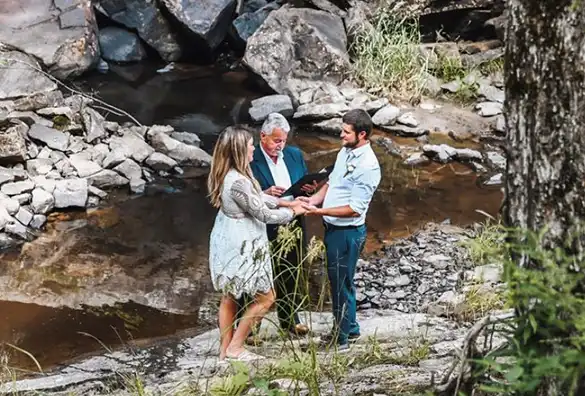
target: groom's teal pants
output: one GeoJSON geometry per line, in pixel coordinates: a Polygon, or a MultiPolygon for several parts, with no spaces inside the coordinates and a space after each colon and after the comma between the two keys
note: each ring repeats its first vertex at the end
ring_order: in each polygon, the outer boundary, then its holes
{"type": "Polygon", "coordinates": [[[334,330],[337,334],[337,344],[342,345],[347,343],[349,335],[359,335],[360,330],[356,317],[356,292],[354,284],[354,278],[357,262],[364,246],[366,235],[366,226],[348,227],[338,227],[325,223],[325,244],[326,248],[328,276],[331,288],[331,294],[335,326],[334,330]]]}

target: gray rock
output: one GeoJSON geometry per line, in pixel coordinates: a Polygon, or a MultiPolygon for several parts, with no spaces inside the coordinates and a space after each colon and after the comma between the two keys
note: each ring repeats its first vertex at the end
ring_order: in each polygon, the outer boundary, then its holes
{"type": "Polygon", "coordinates": [[[130,159],[127,159],[121,163],[113,169],[115,171],[127,178],[128,180],[141,179],[142,171],[141,167],[137,163],[130,159]]]}
{"type": "Polygon", "coordinates": [[[344,116],[342,115],[350,109],[345,103],[334,103],[317,105],[311,104],[303,105],[299,106],[293,116],[294,119],[301,120],[320,120],[334,118],[344,116]]]}
{"type": "Polygon", "coordinates": [[[113,26],[109,26],[99,30],[99,42],[101,50],[101,54],[104,59],[109,61],[122,63],[131,62],[136,62],[145,59],[147,56],[146,52],[138,36],[132,32],[113,26]]]}
{"type": "Polygon", "coordinates": [[[27,181],[22,181],[6,183],[1,186],[0,191],[7,195],[12,196],[32,191],[35,186],[34,182],[29,180],[25,180],[27,181]]]}
{"type": "Polygon", "coordinates": [[[102,164],[103,168],[112,168],[123,162],[127,157],[127,150],[122,148],[118,148],[111,151],[107,154],[103,160],[102,164]]]}
{"type": "Polygon", "coordinates": [[[328,134],[339,136],[340,132],[342,128],[342,118],[333,118],[329,119],[311,123],[313,127],[317,131],[328,134]]]}
{"type": "Polygon", "coordinates": [[[23,207],[21,207],[15,216],[15,217],[19,222],[25,226],[29,225],[33,218],[33,213],[32,213],[27,209],[23,207]]]}
{"type": "Polygon", "coordinates": [[[47,127],[53,127],[53,122],[42,117],[31,111],[19,112],[21,111],[12,111],[7,115],[7,119],[12,120],[19,120],[23,122],[28,125],[38,124],[43,125],[47,127]]]}
{"type": "Polygon", "coordinates": [[[501,173],[494,175],[488,179],[485,183],[486,186],[501,185],[503,182],[503,174],[501,173]]]}
{"type": "Polygon", "coordinates": [[[32,198],[32,194],[30,193],[23,193],[21,194],[20,194],[12,196],[12,199],[16,200],[21,205],[26,205],[30,203],[32,198]]]}
{"type": "Polygon", "coordinates": [[[186,144],[191,145],[196,147],[200,147],[201,140],[200,139],[195,133],[187,132],[172,132],[170,136],[174,139],[186,144]]]}
{"type": "Polygon", "coordinates": [[[31,228],[36,229],[40,229],[44,226],[47,221],[47,217],[45,215],[35,214],[32,219],[32,220],[29,225],[31,228]]]}
{"type": "Polygon", "coordinates": [[[54,195],[50,193],[41,188],[38,187],[33,190],[32,195],[32,200],[31,207],[36,214],[46,214],[54,208],[55,204],[55,200],[54,195]]]}
{"type": "Polygon", "coordinates": [[[412,166],[422,165],[427,163],[431,160],[423,153],[413,153],[403,162],[407,165],[412,166]]]}
{"type": "Polygon", "coordinates": [[[69,137],[62,132],[55,129],[51,128],[35,123],[31,127],[28,131],[28,136],[31,138],[46,144],[49,148],[57,150],[64,151],[67,149],[69,142],[69,137]]]}
{"type": "Polygon", "coordinates": [[[91,184],[88,188],[88,192],[92,195],[102,199],[106,198],[108,194],[104,191],[92,185],[91,184]]]}
{"type": "Polygon", "coordinates": [[[94,110],[89,107],[85,107],[82,111],[82,118],[86,133],[85,138],[86,142],[90,143],[107,135],[104,128],[105,120],[103,116],[94,110]]]}
{"type": "Polygon", "coordinates": [[[232,23],[232,29],[230,29],[230,35],[240,47],[244,48],[247,41],[263,23],[271,12],[279,8],[280,6],[279,2],[272,2],[266,4],[261,8],[242,13],[232,23]]]}
{"type": "Polygon", "coordinates": [[[6,233],[0,233],[0,250],[7,249],[17,244],[17,241],[6,233]]]}
{"type": "Polygon", "coordinates": [[[442,89],[451,93],[456,93],[461,89],[462,83],[460,80],[456,80],[441,85],[441,89],[442,89]]]}
{"type": "Polygon", "coordinates": [[[87,145],[80,136],[70,136],[69,143],[67,150],[68,153],[72,153],[74,154],[79,153],[86,149],[87,145]]]}
{"type": "Polygon", "coordinates": [[[14,181],[15,179],[14,173],[13,173],[12,169],[4,168],[5,167],[0,167],[0,186],[5,183],[14,181]]]}
{"type": "Polygon", "coordinates": [[[476,107],[477,110],[479,115],[485,117],[496,116],[494,115],[502,114],[503,110],[503,104],[498,102],[483,102],[477,104],[476,107]]]}
{"type": "Polygon", "coordinates": [[[98,197],[94,196],[90,196],[88,199],[87,206],[89,208],[95,208],[99,206],[100,200],[98,197]]]}
{"type": "MultiPolygon", "coordinates": [[[[11,2],[4,5],[2,16],[0,20],[0,41],[10,47],[16,48],[41,60],[48,71],[56,77],[63,79],[80,75],[93,66],[99,58],[99,52],[96,35],[97,29],[91,1],[85,0],[72,0],[66,8],[53,7],[53,0],[28,0],[24,7],[21,2],[11,2]]],[[[39,77],[27,77],[23,74],[23,81],[32,80],[39,77]]],[[[49,84],[45,82],[43,86],[49,84]]]]}
{"type": "Polygon", "coordinates": [[[20,208],[20,203],[16,200],[12,198],[11,198],[5,194],[0,192],[0,207],[2,207],[11,215],[15,215],[18,211],[20,208]]]}
{"type": "Polygon", "coordinates": [[[500,115],[496,117],[495,125],[494,126],[494,130],[499,133],[504,134],[506,133],[506,126],[505,119],[503,115],[500,115]]]}
{"type": "Polygon", "coordinates": [[[431,255],[423,257],[423,262],[424,262],[431,265],[436,268],[440,269],[444,269],[449,266],[452,260],[450,257],[443,254],[433,254],[435,255],[431,255]]]}
{"type": "Polygon", "coordinates": [[[293,106],[290,97],[286,95],[269,95],[252,101],[249,113],[252,120],[258,122],[263,121],[272,113],[279,113],[286,117],[292,116],[294,112],[293,106]]]}
{"type": "MultiPolygon", "coordinates": [[[[13,51],[4,52],[0,51],[0,62],[3,66],[0,70],[0,100],[4,100],[30,96],[47,93],[57,89],[56,83],[46,76],[33,69],[40,68],[39,64],[31,57],[21,52],[13,51]],[[27,64],[33,66],[33,68],[26,66],[27,64]]],[[[2,40],[2,21],[0,16],[0,43],[2,40]]]]}
{"type": "Polygon", "coordinates": [[[486,153],[487,161],[488,165],[495,170],[499,170],[502,171],[506,169],[506,166],[507,162],[506,158],[499,153],[497,152],[491,151],[486,153]]]}
{"type": "Polygon", "coordinates": [[[431,158],[436,161],[443,163],[447,163],[456,155],[457,151],[452,147],[446,144],[436,145],[425,144],[422,148],[423,151],[426,156],[431,158]]]}
{"type": "Polygon", "coordinates": [[[455,158],[460,161],[480,161],[483,159],[482,155],[479,151],[467,148],[463,148],[465,149],[454,149],[456,150],[455,154],[455,158]]]}
{"type": "Polygon", "coordinates": [[[109,153],[110,153],[110,149],[109,148],[106,144],[101,143],[94,146],[93,147],[91,152],[92,154],[92,161],[93,161],[104,167],[103,164],[104,160],[109,153]]]}
{"type": "Polygon", "coordinates": [[[152,145],[157,151],[162,153],[177,161],[180,165],[206,166],[211,163],[211,156],[201,149],[193,146],[187,145],[172,138],[167,134],[160,132],[153,134],[148,133],[152,145]]]}
{"type": "MultiPolygon", "coordinates": [[[[109,147],[113,151],[117,150],[125,154],[125,158],[133,158],[136,162],[141,163],[152,154],[155,150],[145,142],[142,136],[132,131],[127,131],[122,138],[116,137],[112,137],[109,147]]],[[[105,166],[105,159],[104,162],[104,167],[105,166]]]]}
{"type": "Polygon", "coordinates": [[[56,184],[55,180],[47,178],[46,176],[36,176],[32,178],[35,183],[35,187],[41,188],[47,192],[51,193],[52,194],[55,189],[55,184],[56,184]]]}
{"type": "Polygon", "coordinates": [[[120,176],[117,172],[111,170],[105,169],[101,171],[87,178],[87,179],[90,184],[102,189],[105,188],[118,187],[126,185],[129,183],[129,180],[124,177],[120,176]]]}
{"type": "Polygon", "coordinates": [[[47,107],[36,110],[37,114],[44,116],[52,117],[59,116],[64,116],[68,118],[69,120],[73,120],[73,114],[72,109],[66,106],[62,106],[60,107],[47,107]]]}
{"type": "Polygon", "coordinates": [[[90,160],[91,156],[86,153],[79,153],[70,156],[69,160],[71,164],[76,171],[79,177],[85,178],[95,174],[101,171],[102,167],[98,164],[90,160]]]}
{"type": "Polygon", "coordinates": [[[38,158],[39,159],[34,159],[26,161],[26,169],[29,174],[34,177],[34,176],[45,175],[53,169],[53,163],[50,159],[38,158]]]}
{"type": "Polygon", "coordinates": [[[182,52],[174,30],[159,8],[157,2],[138,0],[101,0],[100,5],[104,12],[113,20],[123,25],[129,29],[137,31],[138,35],[150,46],[158,52],[162,59],[169,62],[179,60],[182,52]]]}
{"type": "Polygon", "coordinates": [[[135,178],[130,180],[130,191],[136,194],[143,194],[145,190],[146,186],[146,181],[141,178],[135,178]]]}
{"type": "Polygon", "coordinates": [[[85,207],[88,196],[88,179],[77,178],[73,179],[57,180],[54,195],[56,208],[79,207],[85,207]]]}
{"type": "Polygon", "coordinates": [[[30,142],[27,148],[27,158],[30,159],[35,159],[38,155],[40,151],[38,147],[34,142],[30,142]]]}
{"type": "Polygon", "coordinates": [[[0,231],[4,230],[7,224],[8,224],[13,220],[12,216],[10,216],[7,210],[2,206],[0,206],[0,231]]]}
{"type": "Polygon", "coordinates": [[[476,267],[474,270],[474,280],[485,283],[499,283],[502,277],[503,271],[502,265],[498,264],[490,264],[482,266],[476,267]]]}
{"type": "Polygon", "coordinates": [[[426,129],[422,128],[412,128],[407,126],[401,125],[382,125],[378,127],[384,131],[396,134],[396,135],[404,137],[418,137],[426,135],[430,132],[426,129]]]}
{"type": "Polygon", "coordinates": [[[483,97],[486,101],[493,102],[504,103],[505,99],[505,95],[504,91],[495,87],[491,85],[485,84],[480,84],[477,92],[479,96],[483,97]]]}
{"type": "Polygon", "coordinates": [[[149,156],[145,162],[149,167],[155,170],[160,170],[169,171],[177,166],[177,162],[171,158],[161,153],[155,152],[149,156]]]}
{"type": "Polygon", "coordinates": [[[390,104],[383,107],[375,113],[372,119],[373,124],[377,126],[387,125],[391,125],[395,123],[400,114],[400,108],[390,104]]]}
{"type": "Polygon", "coordinates": [[[341,18],[326,12],[305,8],[294,8],[287,5],[270,13],[262,25],[248,41],[243,61],[253,72],[259,76],[277,93],[289,95],[293,100],[298,102],[300,93],[308,89],[316,89],[324,83],[338,84],[342,82],[349,68],[349,57],[346,50],[347,42],[344,25],[341,18]]]}
{"type": "Polygon", "coordinates": [[[14,235],[26,240],[30,238],[27,227],[19,222],[19,221],[14,220],[12,221],[7,223],[5,227],[5,231],[10,234],[14,235]]]}
{"type": "Polygon", "coordinates": [[[204,50],[210,51],[216,49],[224,39],[230,25],[235,8],[235,0],[210,0],[203,2],[195,2],[188,0],[161,0],[167,9],[180,23],[197,37],[205,46],[204,50]]]}
{"type": "Polygon", "coordinates": [[[400,124],[415,128],[419,125],[418,119],[417,121],[413,113],[404,113],[398,117],[396,121],[400,124]]]}
{"type": "MultiPolygon", "coordinates": [[[[24,161],[26,159],[27,153],[25,139],[26,133],[28,128],[26,124],[20,122],[10,126],[3,131],[0,125],[0,164],[11,164],[24,161]]],[[[1,74],[2,67],[0,67],[0,72],[1,74]]]]}

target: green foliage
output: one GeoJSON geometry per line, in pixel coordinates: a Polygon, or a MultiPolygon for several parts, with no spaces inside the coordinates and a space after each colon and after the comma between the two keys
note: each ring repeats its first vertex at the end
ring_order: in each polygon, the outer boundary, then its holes
{"type": "Polygon", "coordinates": [[[518,232],[511,235],[511,240],[521,242],[507,243],[512,258],[526,258],[529,265],[522,269],[514,260],[506,260],[505,276],[509,289],[509,298],[517,313],[514,323],[499,330],[508,340],[506,346],[481,362],[485,370],[481,382],[482,390],[507,395],[535,395],[539,388],[553,386],[551,394],[571,396],[583,394],[585,374],[585,276],[582,272],[583,260],[559,248],[553,250],[543,247],[540,235],[518,232]]]}
{"type": "Polygon", "coordinates": [[[502,263],[506,254],[506,248],[505,243],[506,231],[501,223],[496,223],[486,222],[481,228],[476,236],[462,241],[461,244],[466,247],[472,261],[476,265],[483,265],[495,262],[502,263]]]}

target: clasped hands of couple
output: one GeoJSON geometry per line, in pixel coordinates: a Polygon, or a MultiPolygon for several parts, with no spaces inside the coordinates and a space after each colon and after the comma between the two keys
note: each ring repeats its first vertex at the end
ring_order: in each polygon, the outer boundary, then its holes
{"type": "MultiPolygon", "coordinates": [[[[313,203],[309,197],[301,196],[292,201],[281,201],[279,206],[288,207],[293,210],[295,216],[306,215],[317,215],[318,208],[313,203]]],[[[283,194],[286,189],[278,186],[273,186],[264,191],[267,194],[278,198],[283,194]]],[[[306,184],[300,188],[305,193],[313,193],[318,188],[319,184],[315,182],[312,184],[306,184]]]]}

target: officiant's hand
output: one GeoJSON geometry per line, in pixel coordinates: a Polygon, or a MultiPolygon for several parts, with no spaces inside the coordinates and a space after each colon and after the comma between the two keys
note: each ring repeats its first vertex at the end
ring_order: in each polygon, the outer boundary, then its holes
{"type": "Polygon", "coordinates": [[[280,197],[286,190],[285,188],[277,186],[272,186],[270,187],[264,191],[265,194],[270,195],[276,197],[280,197]]]}
{"type": "Polygon", "coordinates": [[[319,183],[315,180],[314,179],[313,183],[308,183],[304,185],[301,187],[301,191],[305,193],[311,193],[315,191],[319,185],[319,183]]]}

